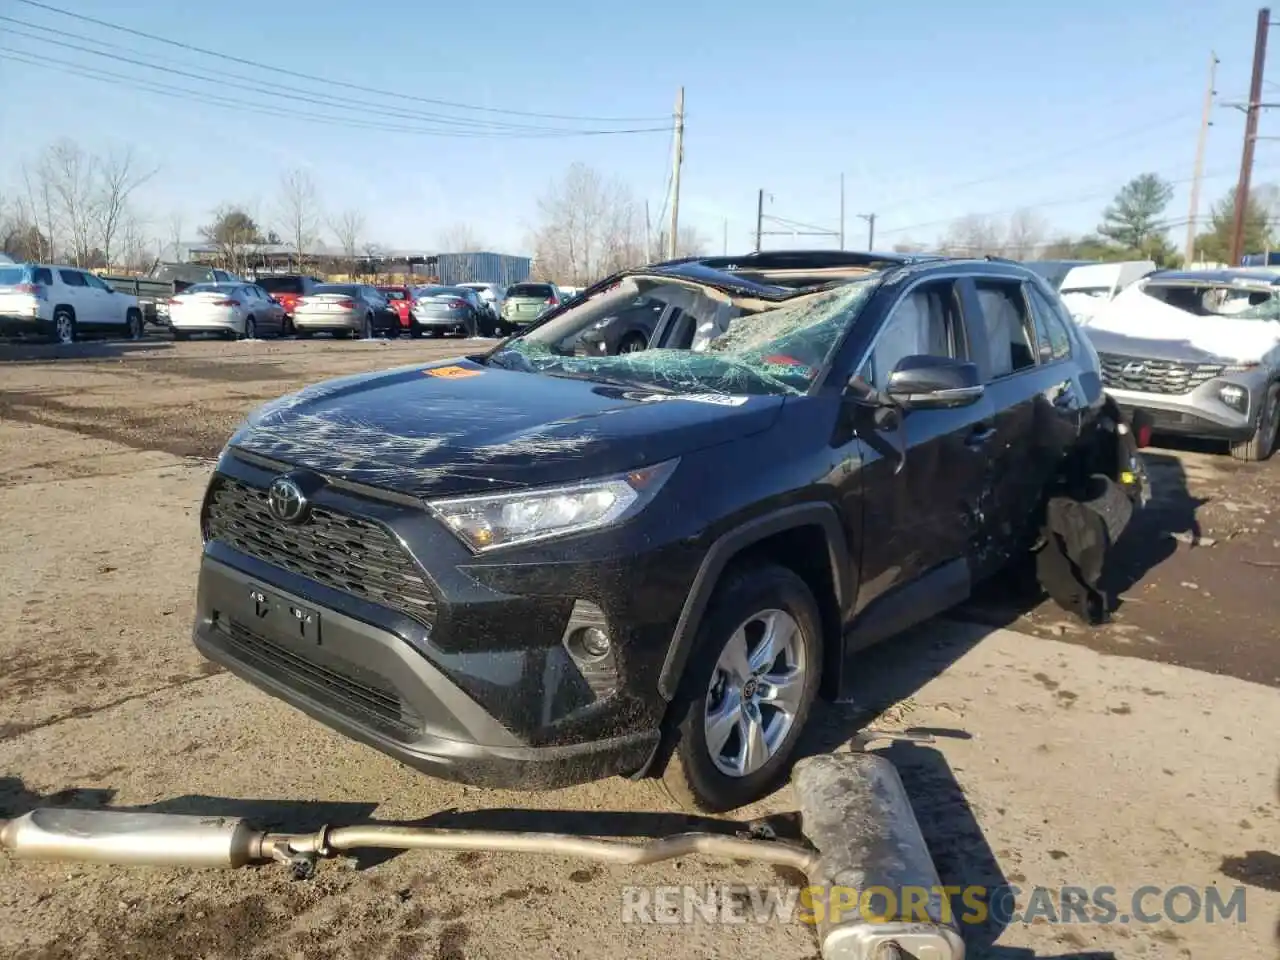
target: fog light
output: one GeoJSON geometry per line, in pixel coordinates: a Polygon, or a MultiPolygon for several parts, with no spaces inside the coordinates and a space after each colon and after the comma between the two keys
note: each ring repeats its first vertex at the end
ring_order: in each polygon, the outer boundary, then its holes
{"type": "Polygon", "coordinates": [[[1219,396],[1222,402],[1241,413],[1246,413],[1248,408],[1248,394],[1244,388],[1234,385],[1226,385],[1219,389],[1219,396]]]}

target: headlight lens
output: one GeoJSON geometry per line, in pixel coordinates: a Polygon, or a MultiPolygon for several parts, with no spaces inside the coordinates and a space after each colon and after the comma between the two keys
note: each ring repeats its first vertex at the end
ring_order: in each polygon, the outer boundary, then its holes
{"type": "Polygon", "coordinates": [[[659,464],[612,476],[573,484],[498,494],[472,496],[428,501],[428,507],[475,553],[605,528],[631,518],[653,499],[674,470],[679,460],[673,459],[659,464]]]}

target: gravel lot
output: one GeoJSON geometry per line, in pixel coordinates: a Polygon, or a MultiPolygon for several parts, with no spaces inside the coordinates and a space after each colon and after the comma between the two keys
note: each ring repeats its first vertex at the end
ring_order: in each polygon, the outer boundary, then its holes
{"type": "MultiPolygon", "coordinates": [[[[967,931],[971,956],[1015,960],[1034,957],[1275,958],[1280,940],[1280,826],[1275,739],[1280,720],[1280,629],[1276,627],[1280,558],[1280,463],[1242,465],[1203,449],[1152,451],[1158,498],[1127,542],[1115,572],[1122,601],[1112,625],[1087,631],[1051,607],[996,586],[968,606],[960,620],[938,621],[869,654],[859,702],[819,714],[808,749],[836,749],[862,726],[932,729],[934,745],[893,747],[946,884],[1112,885],[1124,895],[1142,885],[1248,886],[1244,924],[989,925],[967,931]]],[[[374,818],[644,834],[671,832],[687,825],[649,784],[619,780],[534,795],[474,790],[417,776],[371,750],[350,743],[202,661],[188,641],[199,548],[196,512],[211,460],[237,422],[256,402],[325,377],[459,354],[470,347],[457,341],[185,343],[156,340],[57,347],[0,345],[0,557],[0,703],[0,817],[50,803],[237,814],[302,828],[374,818]]],[[[624,884],[787,884],[793,879],[754,865],[693,860],[638,870],[508,856],[417,854],[324,864],[315,881],[292,884],[274,867],[231,874],[8,863],[0,873],[0,955],[24,959],[193,957],[430,958],[629,955],[677,960],[723,954],[801,960],[815,955],[815,940],[803,924],[652,926],[620,922],[624,884]]],[[[744,818],[794,809],[786,789],[744,818]]]]}

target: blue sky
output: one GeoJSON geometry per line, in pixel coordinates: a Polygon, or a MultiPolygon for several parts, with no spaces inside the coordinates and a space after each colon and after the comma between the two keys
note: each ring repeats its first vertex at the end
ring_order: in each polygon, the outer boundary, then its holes
{"type": "MultiPolygon", "coordinates": [[[[286,0],[192,4],[138,0],[127,6],[100,0],[47,0],[56,7],[273,66],[372,88],[502,110],[573,116],[659,118],[637,123],[568,122],[451,108],[376,96],[205,57],[6,0],[0,15],[65,32],[51,33],[0,20],[0,58],[15,50],[43,65],[0,59],[0,192],[13,193],[22,153],[64,135],[97,152],[128,143],[160,173],[136,198],[160,236],[172,211],[179,211],[191,235],[219,202],[247,203],[268,221],[280,173],[295,166],[310,169],[327,209],[362,208],[371,239],[389,246],[433,248],[447,224],[464,221],[494,249],[519,250],[537,217],[537,197],[575,160],[622,180],[658,214],[670,165],[669,133],[561,137],[429,136],[403,129],[424,122],[395,115],[432,113],[476,121],[599,129],[666,127],[678,86],[686,87],[687,122],[680,222],[698,227],[718,252],[726,229],[731,250],[750,248],[758,188],[767,189],[771,215],[838,230],[840,175],[845,177],[847,247],[864,247],[866,226],[855,214],[877,212],[877,248],[907,239],[929,244],[946,231],[948,220],[972,212],[1002,214],[1029,205],[1062,232],[1089,231],[1115,188],[1143,170],[1180,182],[1168,216],[1184,219],[1209,53],[1217,50],[1220,99],[1246,97],[1257,5],[1237,0],[1191,3],[1079,0],[1074,3],[816,0],[717,2],[658,0],[627,6],[573,1],[428,4],[390,0],[367,7],[286,0]],[[362,114],[374,130],[239,111],[72,75],[55,60],[270,108],[357,118],[329,98],[367,103],[383,115],[362,114]],[[90,47],[67,32],[110,42],[115,54],[181,70],[289,85],[327,103],[300,103],[154,71],[21,36],[20,31],[90,47]]],[[[1202,212],[1234,183],[1243,127],[1242,113],[1219,106],[1210,136],[1202,212]]],[[[1260,142],[1254,182],[1280,181],[1280,141],[1260,142]]],[[[832,245],[834,240],[772,237],[768,246],[832,245]]],[[[1262,114],[1262,134],[1280,133],[1279,111],[1262,114]]]]}

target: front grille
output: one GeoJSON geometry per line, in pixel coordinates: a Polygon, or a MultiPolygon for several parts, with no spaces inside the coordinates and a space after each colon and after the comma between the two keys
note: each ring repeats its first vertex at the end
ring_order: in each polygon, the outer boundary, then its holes
{"type": "Polygon", "coordinates": [[[386,529],[378,523],[316,506],[303,524],[285,524],[269,511],[266,492],[218,475],[209,503],[207,519],[207,537],[242,553],[324,585],[402,613],[428,627],[434,623],[436,600],[419,566],[386,529]]]}
{"type": "Polygon", "coordinates": [[[400,740],[411,741],[422,726],[422,719],[398,695],[384,678],[364,668],[333,657],[322,663],[268,640],[239,624],[232,622],[221,633],[225,646],[241,661],[293,689],[336,709],[364,725],[374,727],[400,740]]]}
{"type": "Polygon", "coordinates": [[[1180,395],[1188,393],[1224,373],[1225,364],[1186,363],[1112,354],[1100,354],[1103,383],[1109,388],[1168,395],[1180,395]]]}

